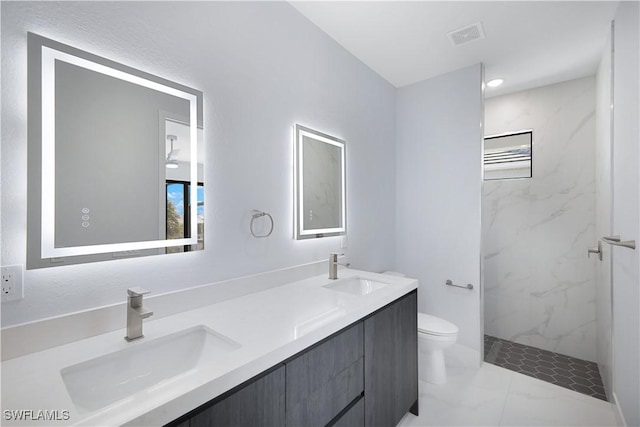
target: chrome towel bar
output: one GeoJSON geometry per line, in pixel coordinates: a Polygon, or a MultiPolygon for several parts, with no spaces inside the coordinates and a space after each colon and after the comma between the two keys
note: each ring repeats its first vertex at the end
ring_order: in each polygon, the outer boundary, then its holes
{"type": "Polygon", "coordinates": [[[451,280],[447,279],[445,283],[448,286],[456,287],[471,290],[473,289],[473,285],[472,284],[468,284],[464,286],[454,284],[451,280]]]}
{"type": "Polygon", "coordinates": [[[619,235],[615,235],[617,236],[604,236],[600,239],[604,242],[616,246],[620,246],[628,248],[633,249],[635,250],[636,246],[635,240],[623,241],[621,241],[621,239],[619,235]]]}

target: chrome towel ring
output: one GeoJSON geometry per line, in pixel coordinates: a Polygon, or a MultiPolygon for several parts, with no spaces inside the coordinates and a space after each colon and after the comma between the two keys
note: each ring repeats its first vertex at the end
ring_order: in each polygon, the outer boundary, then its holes
{"type": "Polygon", "coordinates": [[[250,231],[253,237],[258,238],[264,238],[268,237],[272,234],[274,226],[274,222],[273,217],[269,213],[257,210],[253,210],[252,218],[250,224],[250,231]],[[256,234],[253,228],[254,222],[257,218],[264,217],[262,216],[267,216],[270,221],[270,228],[267,234],[256,234]]]}

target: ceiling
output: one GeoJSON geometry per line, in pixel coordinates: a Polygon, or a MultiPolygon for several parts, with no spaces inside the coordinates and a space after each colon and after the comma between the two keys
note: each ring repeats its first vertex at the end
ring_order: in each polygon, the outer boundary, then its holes
{"type": "Polygon", "coordinates": [[[498,88],[486,88],[487,97],[550,84],[595,74],[618,2],[613,1],[333,1],[294,1],[290,4],[369,67],[396,87],[400,87],[481,62],[485,64],[485,82],[500,76],[506,82],[498,88]],[[468,26],[481,21],[485,38],[454,46],[446,33],[468,26]]]}

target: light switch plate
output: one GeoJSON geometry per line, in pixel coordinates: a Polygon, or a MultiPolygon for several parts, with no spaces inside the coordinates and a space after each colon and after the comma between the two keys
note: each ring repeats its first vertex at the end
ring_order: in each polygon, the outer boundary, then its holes
{"type": "Polygon", "coordinates": [[[19,300],[24,298],[23,287],[23,265],[14,265],[10,266],[1,266],[1,301],[4,302],[19,300]]]}

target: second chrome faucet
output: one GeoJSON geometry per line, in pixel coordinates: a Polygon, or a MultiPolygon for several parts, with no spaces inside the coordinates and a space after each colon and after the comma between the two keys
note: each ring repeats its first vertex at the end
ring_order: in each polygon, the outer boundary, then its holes
{"type": "Polygon", "coordinates": [[[337,273],[338,271],[338,265],[342,265],[348,267],[350,266],[349,262],[344,264],[338,263],[338,258],[339,256],[343,256],[345,254],[334,252],[330,252],[329,259],[329,279],[334,280],[338,279],[337,273]]]}
{"type": "Polygon", "coordinates": [[[153,311],[146,309],[143,305],[143,295],[149,293],[149,291],[141,287],[134,287],[127,290],[128,295],[127,308],[127,334],[124,338],[129,342],[144,337],[143,332],[143,320],[153,315],[153,311]]]}

